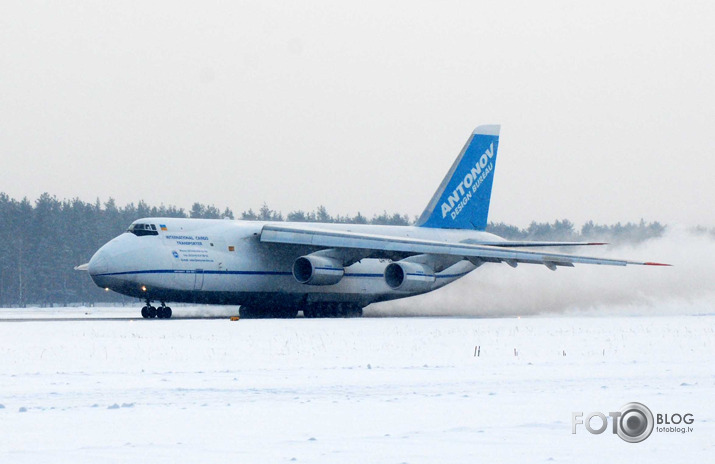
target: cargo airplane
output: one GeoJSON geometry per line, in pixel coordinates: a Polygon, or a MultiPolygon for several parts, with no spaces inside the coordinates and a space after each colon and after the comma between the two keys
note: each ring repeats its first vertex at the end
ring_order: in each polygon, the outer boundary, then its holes
{"type": "Polygon", "coordinates": [[[144,218],[133,222],[126,231],[100,248],[87,264],[77,267],[88,271],[93,281],[100,287],[140,299],[146,303],[140,312],[144,318],[170,318],[173,312],[165,303],[173,302],[240,305],[240,316],[256,318],[293,318],[301,311],[305,317],[360,317],[364,307],[372,303],[407,297],[433,291],[463,277],[480,266],[503,262],[515,268],[519,263],[544,265],[551,270],[576,264],[616,265],[661,265],[657,263],[608,259],[542,251],[540,247],[594,245],[588,242],[554,242],[510,241],[485,231],[499,143],[499,125],[483,125],[475,129],[415,225],[403,226],[215,220],[175,218],[144,218]]]}

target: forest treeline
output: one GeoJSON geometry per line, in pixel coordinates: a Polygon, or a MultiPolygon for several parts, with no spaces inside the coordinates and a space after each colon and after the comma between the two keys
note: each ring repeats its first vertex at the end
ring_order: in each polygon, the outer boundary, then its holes
{"type": "MultiPolygon", "coordinates": [[[[189,211],[173,206],[150,206],[142,201],[119,207],[113,199],[91,203],[78,200],[60,200],[46,192],[33,203],[26,199],[16,200],[0,192],[0,307],[12,307],[34,305],[44,306],[132,301],[112,292],[105,292],[94,285],[86,273],[74,271],[73,267],[88,261],[96,250],[112,238],[125,231],[134,220],[145,217],[224,218],[232,219],[403,225],[415,222],[404,214],[386,212],[368,218],[359,213],[353,216],[330,215],[324,206],[320,206],[314,211],[293,211],[285,215],[264,205],[256,211],[250,209],[235,216],[230,209],[195,203],[189,211]]],[[[645,222],[609,225],[599,225],[590,221],[579,228],[566,219],[550,223],[533,223],[525,229],[502,223],[489,223],[487,230],[508,239],[541,240],[593,240],[613,242],[637,242],[662,235],[666,227],[658,222],[645,222]]]]}

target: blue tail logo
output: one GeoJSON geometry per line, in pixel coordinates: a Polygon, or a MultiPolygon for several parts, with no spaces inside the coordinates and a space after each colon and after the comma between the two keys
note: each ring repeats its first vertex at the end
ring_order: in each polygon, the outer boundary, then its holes
{"type": "Polygon", "coordinates": [[[500,125],[489,125],[476,128],[437,190],[417,223],[420,227],[482,230],[486,228],[498,146],[500,125]]]}

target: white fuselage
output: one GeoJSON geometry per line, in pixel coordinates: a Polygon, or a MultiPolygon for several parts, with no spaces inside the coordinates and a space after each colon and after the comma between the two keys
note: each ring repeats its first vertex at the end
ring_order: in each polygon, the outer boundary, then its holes
{"type": "MultiPolygon", "coordinates": [[[[334,285],[309,285],[298,282],[291,271],[296,258],[315,252],[321,248],[302,245],[281,246],[260,241],[261,231],[266,222],[252,221],[149,218],[134,222],[156,226],[156,235],[137,235],[127,232],[110,241],[94,254],[89,264],[88,271],[97,285],[127,295],[149,300],[225,304],[290,306],[325,302],[332,303],[344,302],[362,306],[375,302],[405,297],[434,290],[464,276],[477,267],[469,261],[462,259],[435,274],[434,282],[420,291],[402,291],[391,288],[385,281],[384,272],[391,260],[387,258],[364,258],[346,267],[343,278],[334,285]]],[[[481,231],[400,226],[300,223],[300,227],[366,233],[394,237],[405,237],[454,243],[467,240],[491,242],[503,240],[497,236],[481,231]]]]}

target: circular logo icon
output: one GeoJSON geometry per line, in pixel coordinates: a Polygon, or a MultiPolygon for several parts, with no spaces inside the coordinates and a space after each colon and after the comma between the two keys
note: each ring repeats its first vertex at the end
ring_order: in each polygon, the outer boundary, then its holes
{"type": "Polygon", "coordinates": [[[645,440],[652,433],[654,426],[654,418],[652,413],[649,408],[642,404],[637,402],[631,402],[623,406],[620,410],[621,414],[617,431],[618,436],[629,443],[637,443],[645,440]]]}
{"type": "Polygon", "coordinates": [[[179,255],[177,251],[172,251],[172,256],[173,254],[174,258],[179,258],[179,255]]]}

